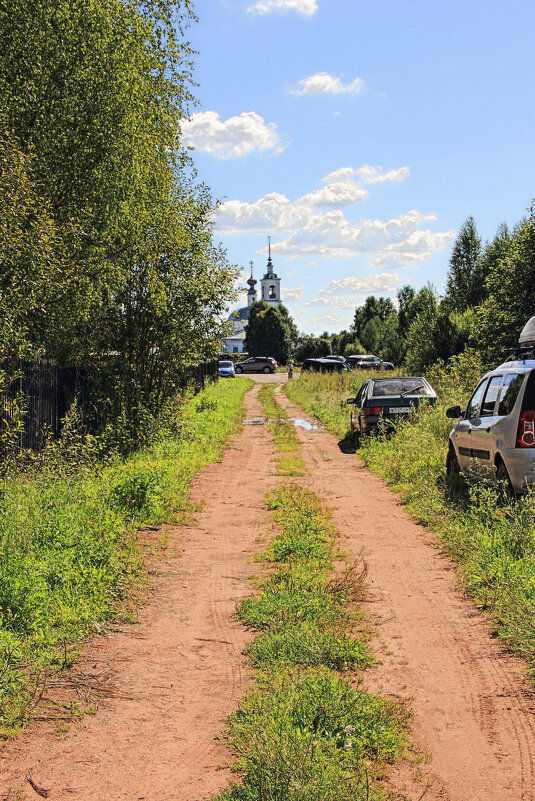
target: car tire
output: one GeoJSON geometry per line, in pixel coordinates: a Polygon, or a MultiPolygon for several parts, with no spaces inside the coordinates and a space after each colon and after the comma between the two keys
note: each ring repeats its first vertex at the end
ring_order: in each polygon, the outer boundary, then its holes
{"type": "Polygon", "coordinates": [[[235,373],[241,374],[242,372],[243,374],[243,368],[236,366],[235,369],[235,373]]]}
{"type": "Polygon", "coordinates": [[[268,366],[264,367],[262,372],[266,374],[271,373],[272,371],[268,366]]]}
{"type": "Polygon", "coordinates": [[[448,452],[446,463],[446,471],[447,475],[459,475],[461,471],[458,459],[453,446],[450,445],[448,452]]]}
{"type": "Polygon", "coordinates": [[[510,500],[516,497],[508,472],[504,462],[501,460],[496,469],[496,479],[498,483],[500,493],[505,500],[510,500]]]}

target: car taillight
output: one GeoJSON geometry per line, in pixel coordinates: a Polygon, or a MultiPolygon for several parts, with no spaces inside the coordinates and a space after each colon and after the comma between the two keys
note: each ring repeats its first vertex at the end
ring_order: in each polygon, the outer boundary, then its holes
{"type": "Polygon", "coordinates": [[[515,447],[522,448],[535,447],[535,411],[531,410],[522,410],[520,414],[517,431],[515,447]]]}
{"type": "Polygon", "coordinates": [[[382,413],[383,409],[383,407],[364,407],[362,411],[363,415],[378,415],[382,413]]]}

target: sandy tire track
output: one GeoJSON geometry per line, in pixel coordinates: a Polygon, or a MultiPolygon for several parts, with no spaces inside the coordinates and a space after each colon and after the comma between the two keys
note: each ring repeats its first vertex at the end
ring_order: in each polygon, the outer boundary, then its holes
{"type": "MultiPolygon", "coordinates": [[[[303,456],[311,472],[306,482],[331,508],[341,536],[341,545],[350,558],[363,555],[369,567],[370,602],[365,605],[376,638],[374,645],[383,664],[368,673],[367,685],[374,692],[412,697],[414,735],[418,745],[432,756],[430,763],[418,768],[432,784],[424,797],[428,801],[535,801],[535,689],[525,680],[525,664],[494,638],[488,620],[456,588],[455,565],[438,549],[431,533],[410,519],[392,492],[354,456],[340,451],[336,438],[325,431],[308,431],[298,428],[303,456]]],[[[396,790],[415,789],[409,770],[394,770],[396,790]]],[[[278,400],[292,417],[307,417],[303,410],[291,403],[282,392],[277,391],[278,400]]]]}
{"type": "MultiPolygon", "coordinates": [[[[223,742],[215,739],[223,730],[225,717],[236,709],[249,681],[249,672],[242,652],[251,635],[233,618],[237,602],[251,593],[252,554],[260,549],[259,538],[270,533],[269,519],[263,503],[265,495],[278,482],[270,465],[275,451],[266,427],[247,426],[227,450],[221,462],[204,469],[194,484],[192,501],[204,503],[194,525],[184,528],[169,528],[170,545],[163,563],[156,563],[157,574],[152,597],[141,611],[139,625],[124,626],[121,632],[90,642],[77,669],[102,681],[103,676],[115,686],[114,695],[99,702],[98,714],[74,723],[63,738],[52,735],[50,725],[36,726],[0,751],[0,799],[38,799],[26,780],[29,773],[38,785],[49,790],[50,800],[118,801],[144,798],[151,801],[196,801],[220,790],[229,782],[231,757],[223,742]],[[14,795],[20,787],[23,796],[14,795]]],[[[262,414],[256,396],[258,388],[246,394],[245,403],[248,417],[262,414]]]]}

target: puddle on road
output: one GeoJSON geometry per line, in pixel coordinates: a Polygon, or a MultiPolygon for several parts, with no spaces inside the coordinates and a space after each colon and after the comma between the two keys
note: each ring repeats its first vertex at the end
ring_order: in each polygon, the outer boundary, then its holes
{"type": "Polygon", "coordinates": [[[301,427],[309,431],[319,430],[324,427],[320,424],[307,419],[299,418],[281,419],[275,420],[262,417],[255,417],[244,420],[243,425],[251,426],[256,425],[268,425],[274,422],[290,424],[297,427],[301,427]]]}
{"type": "Polygon", "coordinates": [[[303,428],[310,431],[322,429],[324,427],[319,423],[313,422],[312,420],[308,420],[300,418],[289,419],[289,421],[292,425],[303,428]]]}

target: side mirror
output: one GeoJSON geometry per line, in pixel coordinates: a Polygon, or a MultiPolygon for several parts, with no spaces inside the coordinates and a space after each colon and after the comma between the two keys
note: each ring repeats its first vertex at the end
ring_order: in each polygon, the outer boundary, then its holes
{"type": "Polygon", "coordinates": [[[356,400],[355,398],[350,398],[346,400],[346,404],[349,405],[354,405],[356,400]]]}
{"type": "Polygon", "coordinates": [[[453,406],[448,408],[446,411],[446,415],[448,418],[457,419],[461,417],[462,412],[461,408],[458,404],[457,406],[453,406]]]}

